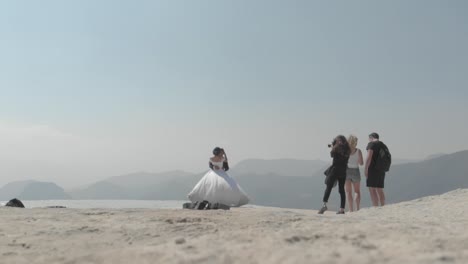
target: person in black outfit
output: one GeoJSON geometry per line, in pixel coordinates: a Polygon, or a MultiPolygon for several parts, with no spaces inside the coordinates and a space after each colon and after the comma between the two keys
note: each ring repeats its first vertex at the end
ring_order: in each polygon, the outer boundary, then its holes
{"type": "Polygon", "coordinates": [[[380,151],[384,145],[379,139],[379,135],[376,133],[371,133],[369,136],[369,143],[367,147],[368,154],[366,162],[366,166],[365,175],[367,180],[366,184],[369,189],[372,202],[373,206],[384,206],[385,204],[384,181],[385,183],[385,171],[380,170],[376,167],[377,161],[380,151]]]}
{"type": "Polygon", "coordinates": [[[326,184],[327,186],[324,195],[323,200],[324,204],[318,213],[323,214],[327,209],[328,211],[327,205],[330,194],[333,187],[336,181],[338,181],[339,189],[341,200],[340,209],[336,214],[344,214],[346,200],[345,187],[346,175],[348,162],[350,155],[350,147],[345,136],[339,135],[334,140],[332,145],[331,156],[333,160],[332,166],[328,170],[326,184]]]}

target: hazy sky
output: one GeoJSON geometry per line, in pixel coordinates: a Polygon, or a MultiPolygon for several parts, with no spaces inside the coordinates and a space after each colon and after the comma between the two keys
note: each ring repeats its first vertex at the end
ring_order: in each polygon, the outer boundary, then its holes
{"type": "Polygon", "coordinates": [[[83,184],[111,176],[138,171],[156,172],[177,169],[200,172],[206,169],[208,158],[213,147],[218,145],[226,148],[232,163],[248,158],[271,158],[328,159],[327,143],[336,135],[354,133],[361,138],[360,147],[365,148],[367,134],[378,131],[397,158],[422,158],[430,154],[468,149],[468,141],[463,139],[468,131],[468,1],[417,1],[276,1],[272,0],[192,1],[43,0],[39,1],[1,1],[0,10],[0,185],[13,180],[31,179],[50,180],[67,187],[83,184]]]}

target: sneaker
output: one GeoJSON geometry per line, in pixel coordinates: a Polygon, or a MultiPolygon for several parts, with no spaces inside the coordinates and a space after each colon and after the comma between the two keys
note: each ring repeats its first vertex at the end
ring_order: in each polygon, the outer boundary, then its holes
{"type": "Polygon", "coordinates": [[[335,214],[345,214],[345,212],[343,211],[339,211],[335,214]]]}
{"type": "Polygon", "coordinates": [[[319,210],[318,214],[324,214],[324,212],[328,210],[327,206],[325,205],[324,204],[320,210],[319,210]]]}

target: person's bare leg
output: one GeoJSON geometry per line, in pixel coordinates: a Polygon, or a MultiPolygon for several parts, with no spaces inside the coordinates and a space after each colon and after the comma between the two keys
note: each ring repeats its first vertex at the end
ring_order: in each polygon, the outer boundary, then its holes
{"type": "Polygon", "coordinates": [[[369,192],[372,205],[375,206],[374,203],[374,195],[371,187],[367,188],[369,189],[369,192]]]}
{"type": "Polygon", "coordinates": [[[380,204],[380,206],[384,206],[385,205],[385,201],[386,197],[385,196],[384,189],[382,188],[376,188],[376,189],[378,196],[380,204]]]}
{"type": "Polygon", "coordinates": [[[377,188],[374,189],[375,193],[376,201],[377,199],[376,205],[373,206],[378,206],[376,207],[380,206],[380,202],[379,191],[378,193],[377,188]]]}
{"type": "Polygon", "coordinates": [[[356,211],[358,211],[360,210],[361,194],[360,186],[360,182],[355,182],[353,183],[354,191],[356,195],[355,202],[356,200],[356,211]]]}
{"type": "Polygon", "coordinates": [[[349,210],[351,212],[353,212],[353,202],[354,198],[353,197],[352,186],[352,182],[350,180],[346,180],[345,186],[346,194],[348,202],[349,210]]]}
{"type": "Polygon", "coordinates": [[[378,205],[378,200],[377,193],[375,189],[376,188],[370,187],[369,188],[370,194],[372,203],[374,207],[377,207],[378,205]]]}

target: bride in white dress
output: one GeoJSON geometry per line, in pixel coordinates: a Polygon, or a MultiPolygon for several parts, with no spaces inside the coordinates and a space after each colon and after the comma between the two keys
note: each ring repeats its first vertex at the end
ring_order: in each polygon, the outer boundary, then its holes
{"type": "Polygon", "coordinates": [[[229,170],[227,157],[223,149],[218,147],[213,150],[214,157],[210,158],[209,164],[211,169],[205,175],[196,185],[193,190],[189,193],[188,197],[191,202],[200,202],[207,201],[213,204],[217,203],[236,207],[248,204],[249,200],[248,196],[246,194],[234,179],[225,171],[229,170]]]}

